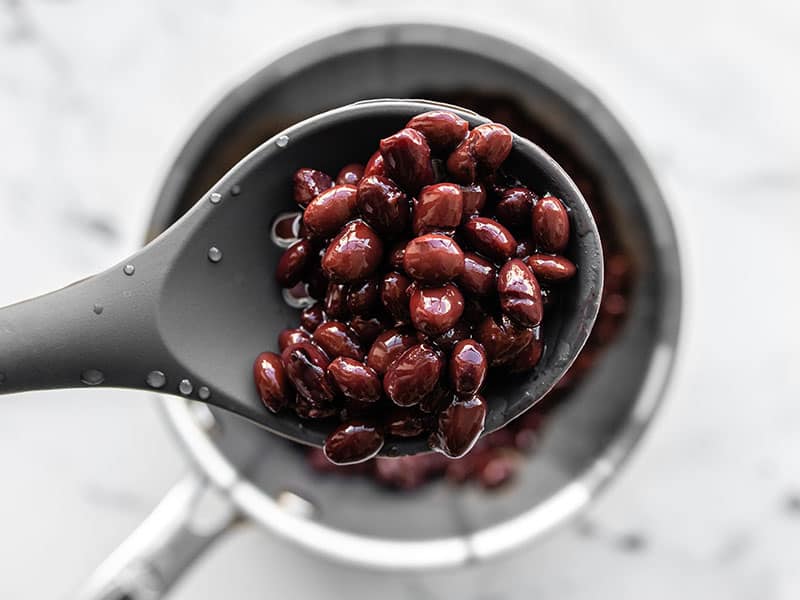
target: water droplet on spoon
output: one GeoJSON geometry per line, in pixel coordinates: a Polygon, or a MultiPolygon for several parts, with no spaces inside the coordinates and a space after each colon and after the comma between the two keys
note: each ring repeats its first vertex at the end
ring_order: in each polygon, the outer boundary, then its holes
{"type": "Polygon", "coordinates": [[[95,369],[86,369],[81,372],[80,379],[82,383],[92,386],[101,384],[104,380],[104,374],[102,371],[95,369]]]}
{"type": "Polygon", "coordinates": [[[198,397],[202,400],[207,400],[210,398],[211,394],[210,389],[206,386],[201,386],[198,390],[198,397]]]}
{"type": "Polygon", "coordinates": [[[219,204],[221,201],[222,197],[220,193],[215,192],[210,195],[209,199],[212,204],[219,204]]]}
{"type": "Polygon", "coordinates": [[[189,379],[182,379],[179,384],[178,388],[181,394],[188,395],[192,393],[193,389],[193,385],[189,379]]]}
{"type": "Polygon", "coordinates": [[[93,308],[93,312],[97,315],[99,315],[103,312],[104,308],[102,305],[98,304],[94,304],[93,308]]]}
{"type": "Polygon", "coordinates": [[[289,137],[286,135],[282,135],[276,140],[276,144],[279,148],[283,148],[287,146],[289,142],[289,137]]]}
{"type": "Polygon", "coordinates": [[[158,389],[162,388],[166,383],[166,377],[163,372],[158,370],[154,370],[149,373],[146,377],[146,382],[149,386],[153,388],[158,389]]]}
{"type": "Polygon", "coordinates": [[[217,263],[221,261],[223,256],[222,251],[215,246],[211,246],[208,251],[208,259],[213,263],[217,263]]]}
{"type": "Polygon", "coordinates": [[[126,264],[123,268],[124,275],[131,276],[135,273],[135,266],[132,264],[126,264]]]}

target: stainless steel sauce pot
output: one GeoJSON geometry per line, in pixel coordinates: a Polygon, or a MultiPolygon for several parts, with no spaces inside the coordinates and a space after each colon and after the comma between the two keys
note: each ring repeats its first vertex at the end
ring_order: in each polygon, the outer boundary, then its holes
{"type": "Polygon", "coordinates": [[[231,524],[249,521],[319,554],[367,568],[417,570],[456,566],[495,556],[537,538],[582,510],[614,477],[655,414],[670,374],[679,330],[682,288],[679,256],[672,219],[650,169],[630,137],[602,102],[572,77],[532,51],[478,31],[430,24],[392,24],[351,29],[319,40],[281,56],[232,90],[200,123],[175,160],[160,193],[151,222],[151,236],[165,229],[230,166],[271,133],[312,113],[368,97],[407,97],[427,88],[443,91],[475,88],[510,94],[600,174],[616,229],[638,264],[627,323],[599,364],[552,417],[538,450],[526,463],[515,484],[498,495],[439,481],[413,494],[391,493],[366,480],[318,476],[306,466],[303,456],[285,442],[237,418],[172,396],[160,399],[164,415],[195,467],[145,522],[97,571],[85,588],[83,598],[136,599],[161,597],[192,561],[231,524]]]}

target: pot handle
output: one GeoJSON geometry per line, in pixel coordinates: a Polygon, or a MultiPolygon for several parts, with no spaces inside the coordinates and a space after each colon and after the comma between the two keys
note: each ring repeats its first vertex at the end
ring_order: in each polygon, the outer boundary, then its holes
{"type": "Polygon", "coordinates": [[[211,485],[205,477],[198,473],[190,473],[175,485],[142,524],[99,566],[76,596],[76,600],[154,600],[163,597],[189,566],[217,539],[237,522],[238,516],[229,498],[211,485]]]}

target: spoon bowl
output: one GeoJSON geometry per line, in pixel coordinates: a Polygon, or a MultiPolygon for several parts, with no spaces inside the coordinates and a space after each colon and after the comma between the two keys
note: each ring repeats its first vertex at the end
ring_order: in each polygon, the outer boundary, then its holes
{"type": "MultiPolygon", "coordinates": [[[[302,421],[289,411],[272,414],[261,403],[252,380],[252,361],[262,351],[276,349],[278,332],[297,323],[297,311],[285,303],[273,275],[282,250],[270,242],[270,224],[279,213],[298,209],[292,199],[292,174],[304,165],[334,173],[345,163],[367,159],[377,146],[378,140],[397,131],[415,114],[444,107],[439,103],[417,100],[370,100],[334,109],[298,123],[262,144],[227,173],[179,221],[143,249],[109,270],[47,295],[0,309],[0,393],[42,389],[95,386],[153,389],[202,401],[235,413],[279,435],[304,444],[321,446],[334,425],[326,421],[302,421]]],[[[579,269],[567,286],[560,304],[549,314],[543,325],[544,355],[534,370],[519,376],[491,376],[484,391],[488,404],[485,433],[498,429],[540,400],[562,377],[585,343],[597,314],[602,290],[602,251],[596,226],[586,203],[570,177],[538,146],[515,134],[513,149],[503,168],[533,190],[557,195],[569,209],[572,234],[567,254],[579,269]]],[[[422,439],[389,440],[380,454],[396,456],[428,451],[427,441],[422,439]]],[[[445,105],[475,126],[489,121],[471,111],[445,105]]]]}

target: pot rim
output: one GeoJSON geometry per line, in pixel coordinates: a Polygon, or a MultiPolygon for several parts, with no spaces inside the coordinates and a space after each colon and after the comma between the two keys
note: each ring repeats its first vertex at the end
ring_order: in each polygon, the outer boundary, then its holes
{"type": "Polygon", "coordinates": [[[345,532],[289,512],[239,473],[218,449],[207,431],[198,424],[189,401],[174,396],[158,396],[164,415],[194,465],[207,475],[211,482],[226,492],[242,514],[277,534],[321,555],[363,567],[397,570],[416,570],[449,567],[491,558],[541,536],[580,511],[604,489],[634,450],[662,401],[674,366],[683,309],[683,280],[674,219],[650,167],[629,134],[600,98],[586,88],[569,72],[549,61],[538,49],[508,42],[509,34],[500,28],[439,22],[382,21],[374,23],[328,29],[310,42],[296,44],[293,49],[258,67],[255,72],[230,86],[228,92],[203,116],[165,174],[150,223],[149,236],[161,231],[171,218],[175,203],[169,203],[189,175],[186,166],[194,161],[210,139],[211,134],[252,96],[251,92],[330,55],[392,43],[435,42],[447,48],[477,50],[491,58],[526,71],[535,63],[539,82],[570,98],[574,108],[605,135],[605,141],[624,158],[627,171],[647,210],[657,223],[656,240],[660,253],[667,256],[663,273],[664,308],[659,335],[641,390],[618,434],[584,472],[543,502],[506,521],[467,535],[419,541],[395,540],[345,532]]]}

